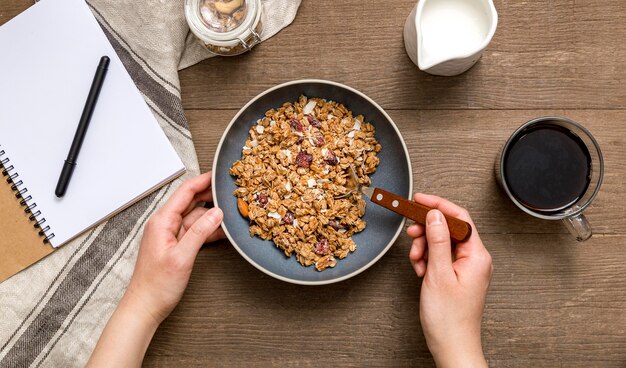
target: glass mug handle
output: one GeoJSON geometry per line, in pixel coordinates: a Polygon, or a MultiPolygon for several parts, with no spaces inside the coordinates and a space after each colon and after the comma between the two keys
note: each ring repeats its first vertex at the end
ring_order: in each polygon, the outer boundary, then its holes
{"type": "Polygon", "coordinates": [[[569,231],[576,239],[578,241],[584,241],[589,239],[592,235],[592,230],[590,225],[585,216],[581,213],[575,216],[567,217],[562,220],[569,231]]]}

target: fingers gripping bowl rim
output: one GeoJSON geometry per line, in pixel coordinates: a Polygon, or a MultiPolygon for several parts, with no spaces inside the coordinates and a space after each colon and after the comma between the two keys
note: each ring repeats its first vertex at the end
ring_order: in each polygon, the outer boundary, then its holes
{"type": "Polygon", "coordinates": [[[225,212],[222,227],[227,237],[239,253],[251,264],[266,274],[283,281],[306,285],[321,285],[342,281],[361,273],[379,260],[395,242],[403,228],[405,218],[368,202],[364,219],[368,224],[364,231],[353,236],[358,248],[334,267],[318,273],[314,267],[303,267],[293,257],[289,258],[270,241],[250,237],[248,230],[248,221],[240,215],[237,209],[237,199],[232,193],[237,187],[227,171],[233,163],[241,158],[241,151],[248,135],[249,128],[270,109],[279,107],[285,102],[297,101],[300,95],[322,98],[342,103],[356,115],[361,115],[376,128],[376,138],[382,146],[382,150],[378,155],[380,162],[377,172],[371,175],[372,186],[379,186],[409,198],[412,193],[412,173],[407,147],[396,125],[381,107],[364,94],[350,87],[331,81],[310,79],[291,81],[271,88],[259,94],[242,107],[226,128],[218,145],[213,164],[212,187],[214,204],[225,212]]]}

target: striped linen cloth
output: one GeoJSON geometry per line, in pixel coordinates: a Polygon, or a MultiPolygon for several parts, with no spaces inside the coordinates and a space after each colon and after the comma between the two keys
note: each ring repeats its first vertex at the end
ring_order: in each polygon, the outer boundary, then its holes
{"type": "MultiPolygon", "coordinates": [[[[0,367],[61,367],[84,366],[92,351],[104,326],[123,294],[133,270],[144,223],[168,198],[184,179],[199,175],[199,167],[191,134],[183,110],[178,75],[178,70],[188,67],[210,56],[191,34],[184,18],[184,0],[173,1],[91,0],[88,5],[187,168],[187,174],[150,195],[123,212],[64,246],[42,261],[0,284],[0,367]]],[[[261,0],[264,8],[264,28],[261,39],[267,39],[292,22],[301,0],[261,0]]]]}

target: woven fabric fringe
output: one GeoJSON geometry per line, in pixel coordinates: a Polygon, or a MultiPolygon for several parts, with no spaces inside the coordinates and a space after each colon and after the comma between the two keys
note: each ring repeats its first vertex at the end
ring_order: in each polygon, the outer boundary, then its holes
{"type": "MultiPolygon", "coordinates": [[[[144,223],[156,209],[163,204],[182,181],[199,173],[199,167],[191,135],[182,107],[178,71],[211,56],[191,34],[184,18],[183,1],[170,1],[90,0],[88,4],[152,111],[188,169],[185,176],[164,187],[103,224],[98,226],[31,267],[0,284],[0,367],[68,367],[85,365],[106,323],[124,292],[133,270],[144,223]]],[[[262,39],[267,39],[292,22],[301,0],[262,0],[264,28],[262,39]]]]}

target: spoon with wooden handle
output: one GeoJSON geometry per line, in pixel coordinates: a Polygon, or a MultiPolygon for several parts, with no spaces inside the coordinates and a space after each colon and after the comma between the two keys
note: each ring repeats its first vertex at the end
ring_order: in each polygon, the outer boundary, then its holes
{"type": "MultiPolygon", "coordinates": [[[[353,167],[350,165],[349,174],[347,180],[348,193],[335,197],[335,199],[339,199],[347,197],[356,191],[359,191],[366,195],[372,202],[408,218],[420,224],[425,225],[427,213],[433,209],[416,202],[407,199],[379,188],[373,188],[360,185],[353,167]]],[[[460,243],[468,240],[472,232],[472,228],[470,224],[460,219],[444,214],[449,228],[451,238],[455,243],[460,243]]]]}
{"type": "MultiPolygon", "coordinates": [[[[424,225],[426,221],[426,215],[432,208],[423,205],[386,191],[379,188],[361,187],[361,192],[365,194],[372,202],[417,222],[424,225]]],[[[471,235],[472,229],[470,224],[460,219],[444,214],[449,228],[451,238],[454,242],[459,243],[467,241],[471,235]]]]}

